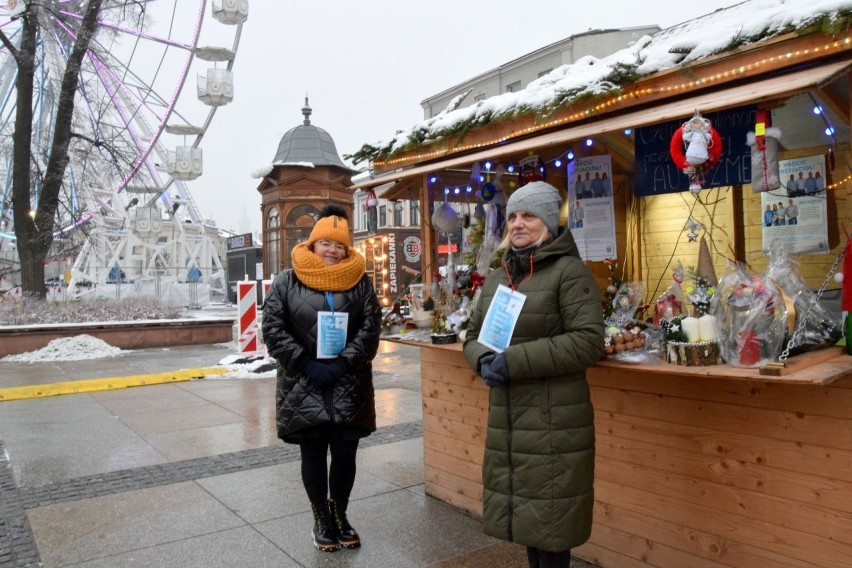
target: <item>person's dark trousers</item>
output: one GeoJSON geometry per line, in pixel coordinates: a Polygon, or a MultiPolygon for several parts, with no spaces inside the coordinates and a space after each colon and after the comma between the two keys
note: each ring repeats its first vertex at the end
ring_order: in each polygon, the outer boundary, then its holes
{"type": "Polygon", "coordinates": [[[530,568],[569,568],[571,559],[571,550],[556,552],[549,552],[540,550],[536,548],[526,547],[528,561],[530,568]]]}
{"type": "Polygon", "coordinates": [[[309,498],[311,502],[325,501],[328,496],[336,500],[348,500],[354,483],[356,471],[356,456],[359,440],[342,440],[329,442],[322,440],[313,440],[300,443],[302,461],[301,466],[302,480],[309,498]],[[331,459],[330,472],[327,459],[329,450],[331,450],[331,459]]]}

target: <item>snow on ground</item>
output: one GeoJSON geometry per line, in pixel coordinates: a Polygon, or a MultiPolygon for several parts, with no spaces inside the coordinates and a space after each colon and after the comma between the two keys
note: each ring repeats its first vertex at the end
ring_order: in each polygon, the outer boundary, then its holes
{"type": "Polygon", "coordinates": [[[2,358],[3,361],[16,362],[25,362],[29,363],[51,361],[73,361],[116,357],[122,353],[121,349],[110,345],[102,340],[89,335],[84,334],[76,336],[51,340],[46,347],[35,351],[25,353],[8,355],[2,358]]]}
{"type": "MultiPolygon", "coordinates": [[[[24,362],[28,363],[91,360],[118,356],[131,351],[121,349],[110,345],[102,340],[85,334],[70,337],[54,339],[44,348],[31,352],[9,355],[0,360],[8,362],[24,362]]],[[[260,355],[229,355],[218,362],[218,366],[227,366],[230,370],[222,375],[216,375],[204,377],[208,379],[249,379],[272,378],[276,377],[276,366],[274,360],[266,358],[260,355]]],[[[233,347],[233,343],[225,343],[225,347],[233,347]]]]}
{"type": "Polygon", "coordinates": [[[276,364],[274,359],[266,358],[262,356],[231,355],[219,361],[218,365],[228,366],[232,369],[229,373],[222,375],[205,377],[208,379],[243,379],[276,378],[276,364]]]}

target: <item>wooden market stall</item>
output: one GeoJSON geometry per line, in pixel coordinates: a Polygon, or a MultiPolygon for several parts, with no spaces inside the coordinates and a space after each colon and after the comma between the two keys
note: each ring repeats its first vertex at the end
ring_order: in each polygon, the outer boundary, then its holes
{"type": "MultiPolygon", "coordinates": [[[[634,365],[605,361],[590,369],[588,375],[595,412],[596,439],[595,518],[590,542],[574,551],[577,556],[605,568],[650,566],[669,567],[847,567],[852,554],[852,358],[835,349],[792,357],[790,368],[783,376],[762,375],[757,369],[739,369],[724,365],[708,367],[678,367],[663,362],[652,365],[634,365]]],[[[450,345],[420,344],[423,400],[424,474],[426,493],[478,517],[482,512],[481,474],[488,404],[487,386],[468,368],[458,343],[450,345]]]]}
{"type": "MultiPolygon", "coordinates": [[[[737,368],[727,364],[702,367],[602,361],[588,372],[596,416],[596,508],[592,539],[575,554],[603,567],[778,567],[849,566],[852,552],[852,358],[838,348],[827,348],[789,358],[785,367],[770,369],[737,368]]],[[[686,58],[686,63],[645,76],[624,78],[618,88],[595,97],[568,97],[558,105],[480,126],[474,123],[401,150],[385,149],[370,156],[375,176],[356,188],[395,181],[385,198],[419,196],[422,211],[429,212],[446,194],[431,180],[440,178],[448,186],[464,182],[484,162],[517,164],[533,153],[550,165],[569,151],[578,156],[607,156],[611,159],[616,250],[621,279],[646,282],[646,302],[654,301],[671,279],[672,261],[695,264],[699,244],[687,234],[687,220],[709,242],[716,271],[722,274],[728,261],[737,261],[757,273],[766,268],[762,195],[752,192],[745,153],[726,155],[717,171],[720,177],[699,192],[671,191],[672,179],[650,137],[668,144],[668,122],[682,123],[697,109],[716,118],[718,131],[731,133],[724,143],[736,146],[744,125],[753,130],[756,110],[766,109],[785,134],[779,152],[780,160],[822,158],[826,169],[824,251],[797,255],[801,276],[814,291],[824,285],[845,242],[842,224],[852,218],[852,174],[850,74],[852,35],[849,9],[831,27],[807,26],[765,39],[742,38],[718,54],[686,58]],[[832,132],[823,136],[824,123],[813,123],[815,104],[830,111],[832,132]]],[[[481,471],[488,390],[464,362],[460,343],[443,346],[420,343],[426,492],[474,515],[481,515],[481,471]]],[[[436,236],[423,213],[424,266],[438,265],[436,236]]],[[[570,187],[567,171],[551,167],[546,180],[564,192],[570,187]]],[[[610,279],[609,264],[587,261],[602,290],[610,279]]],[[[503,185],[511,192],[513,178],[507,174],[503,185]]]]}

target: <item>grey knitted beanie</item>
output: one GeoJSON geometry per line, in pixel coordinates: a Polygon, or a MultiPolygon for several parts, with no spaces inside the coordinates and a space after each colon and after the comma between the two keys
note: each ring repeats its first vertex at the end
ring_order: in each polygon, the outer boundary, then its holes
{"type": "Polygon", "coordinates": [[[542,181],[536,181],[528,184],[515,191],[509,198],[506,207],[506,219],[514,212],[521,211],[534,215],[543,221],[554,239],[558,233],[560,208],[562,201],[558,191],[554,186],[542,181]]]}

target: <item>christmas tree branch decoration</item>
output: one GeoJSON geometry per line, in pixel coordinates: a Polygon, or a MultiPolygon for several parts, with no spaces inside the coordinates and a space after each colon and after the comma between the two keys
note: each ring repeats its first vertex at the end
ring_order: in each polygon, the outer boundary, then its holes
{"type": "Polygon", "coordinates": [[[694,268],[690,267],[688,271],[690,282],[686,287],[687,297],[694,307],[694,313],[697,318],[708,313],[709,313],[712,298],[715,291],[714,287],[707,278],[694,268]]]}

